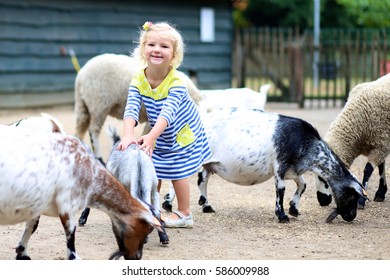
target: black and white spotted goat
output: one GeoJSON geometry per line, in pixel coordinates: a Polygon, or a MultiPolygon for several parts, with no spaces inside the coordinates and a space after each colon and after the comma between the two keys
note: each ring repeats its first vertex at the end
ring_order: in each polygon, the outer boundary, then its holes
{"type": "Polygon", "coordinates": [[[141,259],[145,239],[154,227],[160,230],[161,225],[152,215],[146,205],[133,198],[123,185],[95,159],[80,141],[73,136],[56,133],[50,133],[12,127],[13,126],[0,125],[0,194],[0,225],[8,225],[26,222],[26,227],[22,237],[16,249],[16,259],[30,259],[27,250],[28,241],[37,228],[39,220],[41,215],[59,217],[64,229],[67,243],[68,259],[79,259],[75,247],[76,213],[88,206],[97,208],[107,213],[111,220],[113,230],[118,244],[119,250],[111,255],[110,259],[117,259],[122,256],[126,259],[141,259]]]}
{"type": "MultiPolygon", "coordinates": [[[[240,185],[255,185],[274,177],[276,186],[276,198],[275,213],[280,222],[290,222],[284,208],[285,180],[292,179],[297,183],[297,189],[290,203],[289,214],[297,217],[299,213],[298,208],[301,195],[305,191],[306,185],[303,174],[309,171],[321,176],[327,180],[332,189],[337,207],[328,217],[327,222],[332,221],[339,213],[345,221],[351,221],[357,216],[357,204],[359,198],[366,195],[361,185],[353,174],[351,174],[337,156],[321,138],[317,130],[310,124],[302,119],[256,110],[236,109],[238,110],[219,110],[203,115],[203,121],[210,143],[214,158],[217,162],[204,163],[202,171],[198,175],[198,184],[201,194],[199,204],[203,206],[203,212],[214,212],[207,199],[207,184],[211,174],[215,173],[227,181],[240,185]]],[[[171,194],[169,199],[174,199],[171,194]]]]}

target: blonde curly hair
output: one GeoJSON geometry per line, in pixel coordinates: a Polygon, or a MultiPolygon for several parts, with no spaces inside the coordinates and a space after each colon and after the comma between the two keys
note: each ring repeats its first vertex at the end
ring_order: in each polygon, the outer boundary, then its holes
{"type": "Polygon", "coordinates": [[[159,22],[155,23],[149,22],[145,22],[140,33],[138,45],[132,53],[132,57],[138,60],[139,66],[143,67],[147,65],[147,61],[145,55],[145,46],[148,36],[151,32],[163,32],[165,37],[166,36],[171,39],[173,43],[173,57],[171,63],[171,67],[178,68],[181,64],[184,57],[184,48],[185,48],[182,35],[180,33],[173,25],[167,22],[159,22]]]}

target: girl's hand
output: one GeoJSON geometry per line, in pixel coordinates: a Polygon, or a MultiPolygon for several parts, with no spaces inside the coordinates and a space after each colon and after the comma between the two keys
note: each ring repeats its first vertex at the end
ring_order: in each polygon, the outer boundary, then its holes
{"type": "Polygon", "coordinates": [[[140,149],[145,151],[145,153],[152,157],[155,140],[150,134],[148,134],[141,136],[138,140],[138,144],[140,145],[140,149]]]}
{"type": "Polygon", "coordinates": [[[133,135],[129,133],[127,134],[125,134],[118,146],[118,150],[122,150],[122,151],[126,149],[129,145],[133,143],[137,143],[137,142],[133,135]]]}

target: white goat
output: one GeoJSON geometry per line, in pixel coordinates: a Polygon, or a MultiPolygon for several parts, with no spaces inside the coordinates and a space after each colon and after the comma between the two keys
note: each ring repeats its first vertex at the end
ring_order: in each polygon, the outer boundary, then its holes
{"type": "Polygon", "coordinates": [[[199,204],[203,206],[203,212],[213,212],[212,207],[208,204],[207,195],[207,183],[211,174],[215,173],[227,181],[240,185],[252,185],[261,183],[274,176],[276,187],[276,202],[275,213],[280,222],[288,222],[290,218],[285,214],[283,203],[286,179],[293,179],[297,184],[297,190],[290,204],[289,213],[294,216],[298,216],[298,209],[300,198],[306,187],[303,174],[310,171],[326,179],[333,191],[337,207],[335,211],[331,213],[326,222],[331,222],[339,213],[345,221],[351,221],[356,217],[358,199],[365,196],[364,190],[353,174],[351,174],[341,161],[320,137],[318,132],[312,125],[301,119],[255,110],[238,109],[238,110],[225,110],[215,111],[203,116],[204,125],[214,157],[218,162],[205,163],[202,170],[198,175],[198,186],[201,192],[199,204]]]}
{"type": "Polygon", "coordinates": [[[16,249],[16,259],[30,259],[27,250],[27,243],[37,227],[41,215],[59,217],[64,228],[67,242],[68,259],[79,259],[75,247],[75,220],[77,212],[88,206],[97,208],[107,213],[111,219],[113,230],[120,250],[111,255],[110,259],[117,259],[122,256],[126,259],[141,259],[144,241],[154,227],[159,228],[158,222],[154,219],[149,210],[140,202],[132,197],[122,184],[93,157],[89,153],[78,139],[72,136],[55,133],[42,133],[27,129],[21,129],[0,124],[0,145],[3,147],[0,152],[0,217],[0,225],[7,225],[26,222],[26,227],[23,235],[16,249]]]}
{"type": "Polygon", "coordinates": [[[203,97],[199,102],[199,110],[203,113],[207,113],[216,110],[223,109],[236,108],[240,108],[255,109],[264,110],[267,99],[267,93],[271,85],[268,84],[261,86],[259,92],[253,90],[249,88],[232,88],[216,90],[200,90],[203,97]]]}
{"type": "MultiPolygon", "coordinates": [[[[117,149],[120,142],[120,138],[115,128],[111,126],[109,128],[109,134],[113,142],[113,146],[106,164],[107,170],[111,172],[127,189],[133,197],[147,204],[150,208],[154,216],[161,222],[161,214],[159,193],[157,190],[158,180],[152,160],[144,151],[140,150],[136,144],[132,144],[124,151],[117,149]]],[[[164,245],[169,244],[169,238],[165,231],[164,227],[161,227],[163,231],[159,231],[160,242],[164,245]]],[[[86,208],[79,219],[79,225],[85,225],[90,211],[90,209],[86,208]]]]}
{"type": "Polygon", "coordinates": [[[65,134],[64,128],[63,127],[60,121],[54,117],[46,113],[41,113],[41,116],[33,116],[25,118],[22,119],[12,123],[9,125],[11,126],[31,129],[35,131],[50,132],[54,132],[58,133],[65,134]]]}

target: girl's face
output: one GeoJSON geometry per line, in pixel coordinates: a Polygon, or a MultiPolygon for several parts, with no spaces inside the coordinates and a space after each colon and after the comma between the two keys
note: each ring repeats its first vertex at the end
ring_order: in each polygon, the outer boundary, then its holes
{"type": "Polygon", "coordinates": [[[173,57],[173,53],[174,47],[172,40],[166,36],[165,37],[163,32],[157,32],[151,31],[146,41],[145,46],[145,57],[149,68],[155,66],[165,67],[169,67],[171,61],[173,57]]]}

